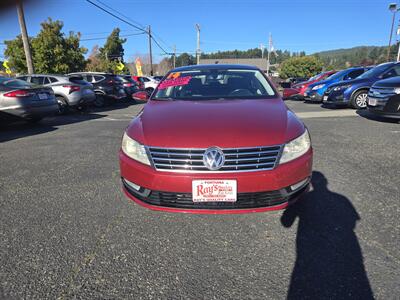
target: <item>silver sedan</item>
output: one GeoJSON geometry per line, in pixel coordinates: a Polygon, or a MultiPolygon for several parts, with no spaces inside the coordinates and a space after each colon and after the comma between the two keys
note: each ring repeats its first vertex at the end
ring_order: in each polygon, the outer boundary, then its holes
{"type": "Polygon", "coordinates": [[[56,114],[59,111],[56,99],[51,88],[48,88],[31,84],[21,80],[0,76],[0,119],[7,119],[22,118],[28,121],[35,122],[39,121],[44,117],[56,114]]]}

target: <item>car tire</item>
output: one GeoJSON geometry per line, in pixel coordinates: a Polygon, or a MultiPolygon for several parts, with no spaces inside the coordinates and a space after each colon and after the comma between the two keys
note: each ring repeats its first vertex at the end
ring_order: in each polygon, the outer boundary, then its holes
{"type": "Polygon", "coordinates": [[[100,108],[105,106],[105,101],[106,103],[104,96],[105,95],[100,94],[96,94],[96,97],[93,103],[94,106],[98,108],[100,108]]]}
{"type": "Polygon", "coordinates": [[[68,112],[69,108],[68,103],[64,97],[62,96],[56,96],[56,100],[58,105],[59,113],[60,115],[64,115],[68,112]]]}
{"type": "Polygon", "coordinates": [[[353,96],[350,103],[352,108],[357,109],[363,109],[367,107],[368,91],[366,90],[359,90],[361,91],[357,91],[353,96]]]}

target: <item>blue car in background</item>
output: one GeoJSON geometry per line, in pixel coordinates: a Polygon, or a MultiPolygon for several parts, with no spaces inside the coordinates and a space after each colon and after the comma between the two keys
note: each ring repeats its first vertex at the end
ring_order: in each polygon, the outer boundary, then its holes
{"type": "Polygon", "coordinates": [[[325,104],[332,104],[336,106],[350,106],[356,109],[366,108],[368,96],[368,92],[371,86],[376,82],[380,80],[397,76],[400,76],[400,62],[391,62],[387,63],[381,64],[360,75],[358,78],[333,84],[327,88],[322,99],[325,104]]]}
{"type": "Polygon", "coordinates": [[[310,85],[307,89],[305,93],[304,101],[322,102],[324,94],[328,87],[333,84],[342,81],[351,80],[356,78],[362,74],[370,69],[370,67],[352,67],[338,72],[332,75],[326,79],[315,83],[310,85]]]}

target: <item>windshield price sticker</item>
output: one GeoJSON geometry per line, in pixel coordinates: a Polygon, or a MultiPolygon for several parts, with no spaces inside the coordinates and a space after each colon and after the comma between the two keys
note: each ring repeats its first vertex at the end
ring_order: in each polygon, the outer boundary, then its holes
{"type": "Polygon", "coordinates": [[[192,180],[192,188],[193,202],[236,202],[237,198],[237,185],[236,180],[192,180]]]}
{"type": "Polygon", "coordinates": [[[179,77],[168,79],[165,80],[160,83],[158,87],[159,90],[165,89],[169,87],[179,86],[186,85],[189,83],[192,77],[191,76],[188,76],[184,77],[179,77]]]}

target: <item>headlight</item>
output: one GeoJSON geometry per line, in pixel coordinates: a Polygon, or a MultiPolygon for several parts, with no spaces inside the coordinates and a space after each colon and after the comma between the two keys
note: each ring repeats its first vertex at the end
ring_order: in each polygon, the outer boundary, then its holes
{"type": "Polygon", "coordinates": [[[400,94],[400,88],[395,88],[394,91],[396,94],[400,94]]]}
{"type": "Polygon", "coordinates": [[[311,146],[311,142],[309,134],[307,128],[304,133],[295,139],[285,144],[280,160],[280,164],[288,162],[293,160],[301,156],[307,152],[310,148],[311,146]]]}
{"type": "Polygon", "coordinates": [[[315,86],[311,89],[313,90],[317,90],[324,87],[326,85],[324,84],[320,84],[315,86]]]}
{"type": "Polygon", "coordinates": [[[124,134],[122,141],[122,150],[126,155],[135,160],[147,165],[150,165],[150,163],[145,147],[139,143],[132,139],[125,133],[124,134]]]}
{"type": "Polygon", "coordinates": [[[346,89],[350,87],[352,85],[341,85],[343,86],[338,86],[333,89],[335,91],[345,90],[346,89]]]}

